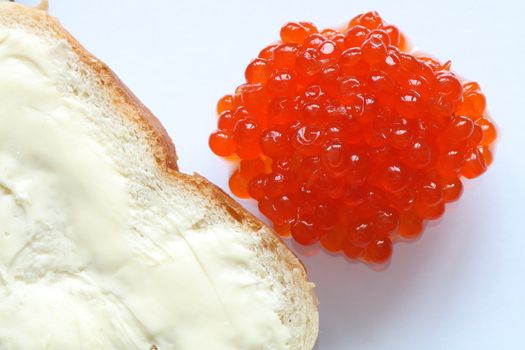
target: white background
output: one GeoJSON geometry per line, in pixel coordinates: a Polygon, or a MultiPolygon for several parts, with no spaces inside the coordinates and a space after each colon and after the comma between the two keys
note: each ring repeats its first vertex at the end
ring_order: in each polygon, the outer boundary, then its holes
{"type": "MultiPolygon", "coordinates": [[[[375,9],[388,21],[399,26],[421,49],[443,60],[452,59],[454,71],[479,82],[487,96],[489,109],[499,127],[499,140],[494,166],[482,177],[468,183],[461,201],[449,207],[443,219],[429,225],[423,237],[416,242],[396,244],[392,263],[383,271],[375,271],[362,264],[352,264],[321,252],[314,256],[305,256],[308,250],[296,248],[316,285],[320,301],[321,329],[317,350],[378,349],[525,349],[525,170],[523,153],[525,148],[525,31],[522,22],[525,6],[523,1],[440,1],[404,0],[365,1],[335,0],[301,1],[269,0],[211,1],[181,0],[171,1],[51,0],[51,12],[91,51],[108,64],[164,124],[176,143],[182,171],[200,173],[227,190],[228,166],[208,151],[207,138],[215,123],[215,102],[222,95],[231,91],[242,81],[244,68],[263,46],[277,39],[280,26],[290,20],[311,20],[321,27],[341,25],[358,13],[375,9]]],[[[254,204],[244,203],[253,210],[254,204]]]]}

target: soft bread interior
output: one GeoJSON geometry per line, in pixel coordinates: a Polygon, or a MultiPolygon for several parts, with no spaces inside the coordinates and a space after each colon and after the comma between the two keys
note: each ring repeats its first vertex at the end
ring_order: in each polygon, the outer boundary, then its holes
{"type": "Polygon", "coordinates": [[[148,349],[154,345],[161,349],[311,349],[317,336],[318,320],[315,297],[299,262],[269,230],[239,208],[204,179],[180,174],[168,168],[169,148],[162,147],[162,137],[147,119],[149,112],[136,102],[106,67],[87,53],[45,13],[12,4],[0,4],[0,221],[3,227],[0,237],[0,349],[148,349]]]}

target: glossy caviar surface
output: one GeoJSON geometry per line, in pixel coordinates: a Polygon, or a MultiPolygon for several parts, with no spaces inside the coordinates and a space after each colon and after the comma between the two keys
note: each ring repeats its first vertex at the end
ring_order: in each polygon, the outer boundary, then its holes
{"type": "Polygon", "coordinates": [[[280,30],[280,41],[263,49],[245,70],[246,83],[239,86],[234,94],[222,97],[217,104],[218,130],[210,135],[209,144],[215,155],[239,158],[238,168],[231,176],[229,183],[231,191],[240,198],[254,198],[263,214],[271,220],[276,231],[283,236],[291,235],[298,243],[305,245],[320,243],[327,251],[371,263],[385,263],[392,255],[392,242],[400,238],[415,239],[423,232],[425,221],[442,217],[447,203],[457,200],[462,192],[462,180],[474,178],[484,173],[492,161],[491,146],[496,138],[496,129],[485,113],[486,101],[477,83],[462,80],[450,71],[450,62],[441,63],[434,59],[409,53],[404,37],[395,26],[385,24],[376,12],[369,12],[353,18],[345,28],[318,30],[311,22],[287,23],[280,30]]]}

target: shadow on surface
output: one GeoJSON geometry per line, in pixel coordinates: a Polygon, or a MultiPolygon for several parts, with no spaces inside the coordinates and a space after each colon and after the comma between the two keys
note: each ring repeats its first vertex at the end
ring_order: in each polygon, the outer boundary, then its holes
{"type": "MultiPolygon", "coordinates": [[[[462,279],[461,265],[457,262],[465,252],[458,249],[470,238],[467,232],[460,233],[454,223],[459,217],[455,205],[450,205],[444,219],[428,224],[422,238],[413,242],[400,242],[394,245],[394,255],[390,265],[378,271],[362,263],[353,263],[340,256],[329,255],[317,247],[302,247],[293,242],[287,242],[297,254],[307,267],[310,278],[316,285],[316,290],[320,304],[320,335],[314,350],[345,350],[349,348],[369,348],[376,349],[379,343],[389,344],[385,337],[395,336],[395,330],[400,328],[405,316],[421,317],[416,310],[418,303],[428,305],[436,295],[445,295],[431,287],[441,279],[446,279],[447,288],[454,289],[462,279]]],[[[446,307],[448,302],[446,298],[435,300],[446,307]]]]}

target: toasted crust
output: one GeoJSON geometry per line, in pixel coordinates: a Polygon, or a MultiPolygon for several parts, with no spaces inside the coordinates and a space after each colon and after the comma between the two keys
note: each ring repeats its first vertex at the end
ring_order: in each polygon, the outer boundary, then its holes
{"type": "MultiPolygon", "coordinates": [[[[117,77],[110,68],[91,54],[69,33],[63,28],[57,20],[40,7],[32,8],[14,3],[0,5],[0,18],[10,18],[15,22],[20,18],[25,18],[24,27],[31,26],[47,33],[54,38],[63,39],[68,42],[78,56],[79,60],[98,78],[97,82],[100,89],[105,90],[111,98],[111,102],[124,115],[130,118],[145,134],[160,171],[169,179],[176,181],[183,181],[192,188],[194,193],[199,196],[210,205],[218,208],[251,231],[260,236],[262,247],[273,253],[281,268],[289,270],[292,284],[296,293],[292,298],[301,298],[303,302],[302,313],[307,316],[300,320],[304,325],[304,332],[299,346],[292,349],[312,349],[317,338],[319,325],[316,296],[313,290],[313,284],[308,281],[305,269],[299,260],[273,231],[257,218],[247,211],[220,189],[198,174],[192,176],[178,172],[177,157],[173,142],[160,122],[117,77]]],[[[273,267],[273,272],[279,272],[273,267]]]]}

